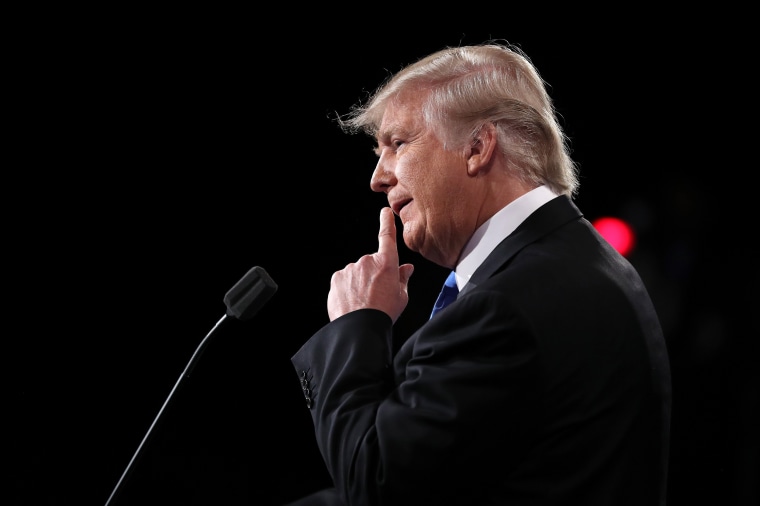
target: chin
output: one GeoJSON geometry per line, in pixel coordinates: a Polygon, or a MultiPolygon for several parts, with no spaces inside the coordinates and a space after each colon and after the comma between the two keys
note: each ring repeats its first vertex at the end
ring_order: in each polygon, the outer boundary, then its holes
{"type": "Polygon", "coordinates": [[[413,232],[413,227],[408,227],[404,226],[403,237],[404,242],[408,249],[415,252],[419,252],[420,242],[417,237],[413,232]]]}

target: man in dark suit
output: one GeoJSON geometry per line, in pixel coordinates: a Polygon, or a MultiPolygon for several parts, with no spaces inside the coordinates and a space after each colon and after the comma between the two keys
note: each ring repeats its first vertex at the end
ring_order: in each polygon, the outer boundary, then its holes
{"type": "Polygon", "coordinates": [[[314,424],[317,443],[335,487],[298,500],[292,504],[400,505],[664,505],[670,421],[670,379],[668,359],[658,318],[644,284],[631,264],[601,237],[572,201],[578,185],[577,171],[544,84],[528,58],[518,48],[492,43],[441,50],[402,70],[339,122],[348,132],[363,131],[376,138],[378,162],[371,180],[372,190],[387,193],[389,207],[380,210],[379,249],[333,274],[327,304],[330,321],[292,357],[314,424]],[[407,285],[414,266],[399,264],[394,213],[402,220],[404,244],[428,260],[451,269],[452,302],[439,310],[393,354],[392,327],[408,303],[407,285]]]}

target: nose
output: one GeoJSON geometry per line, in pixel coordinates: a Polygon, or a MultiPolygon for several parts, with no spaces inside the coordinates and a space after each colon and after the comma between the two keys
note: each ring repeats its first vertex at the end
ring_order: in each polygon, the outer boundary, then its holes
{"type": "Polygon", "coordinates": [[[371,177],[370,186],[373,191],[387,193],[396,183],[395,175],[392,170],[389,170],[383,154],[379,159],[371,177]]]}

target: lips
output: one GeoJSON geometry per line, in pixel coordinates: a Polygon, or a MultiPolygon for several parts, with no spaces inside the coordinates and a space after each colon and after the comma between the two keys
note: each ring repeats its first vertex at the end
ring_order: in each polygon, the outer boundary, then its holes
{"type": "Polygon", "coordinates": [[[402,199],[404,200],[400,200],[393,202],[390,204],[393,211],[396,215],[400,215],[401,210],[413,199],[402,199]]]}

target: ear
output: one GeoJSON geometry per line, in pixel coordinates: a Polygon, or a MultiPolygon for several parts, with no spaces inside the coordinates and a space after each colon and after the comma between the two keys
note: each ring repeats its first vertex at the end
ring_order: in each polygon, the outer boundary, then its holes
{"type": "Polygon", "coordinates": [[[467,171],[470,176],[476,176],[482,172],[488,170],[494,157],[497,144],[497,136],[496,127],[492,122],[483,124],[470,143],[467,161],[467,171]]]}

